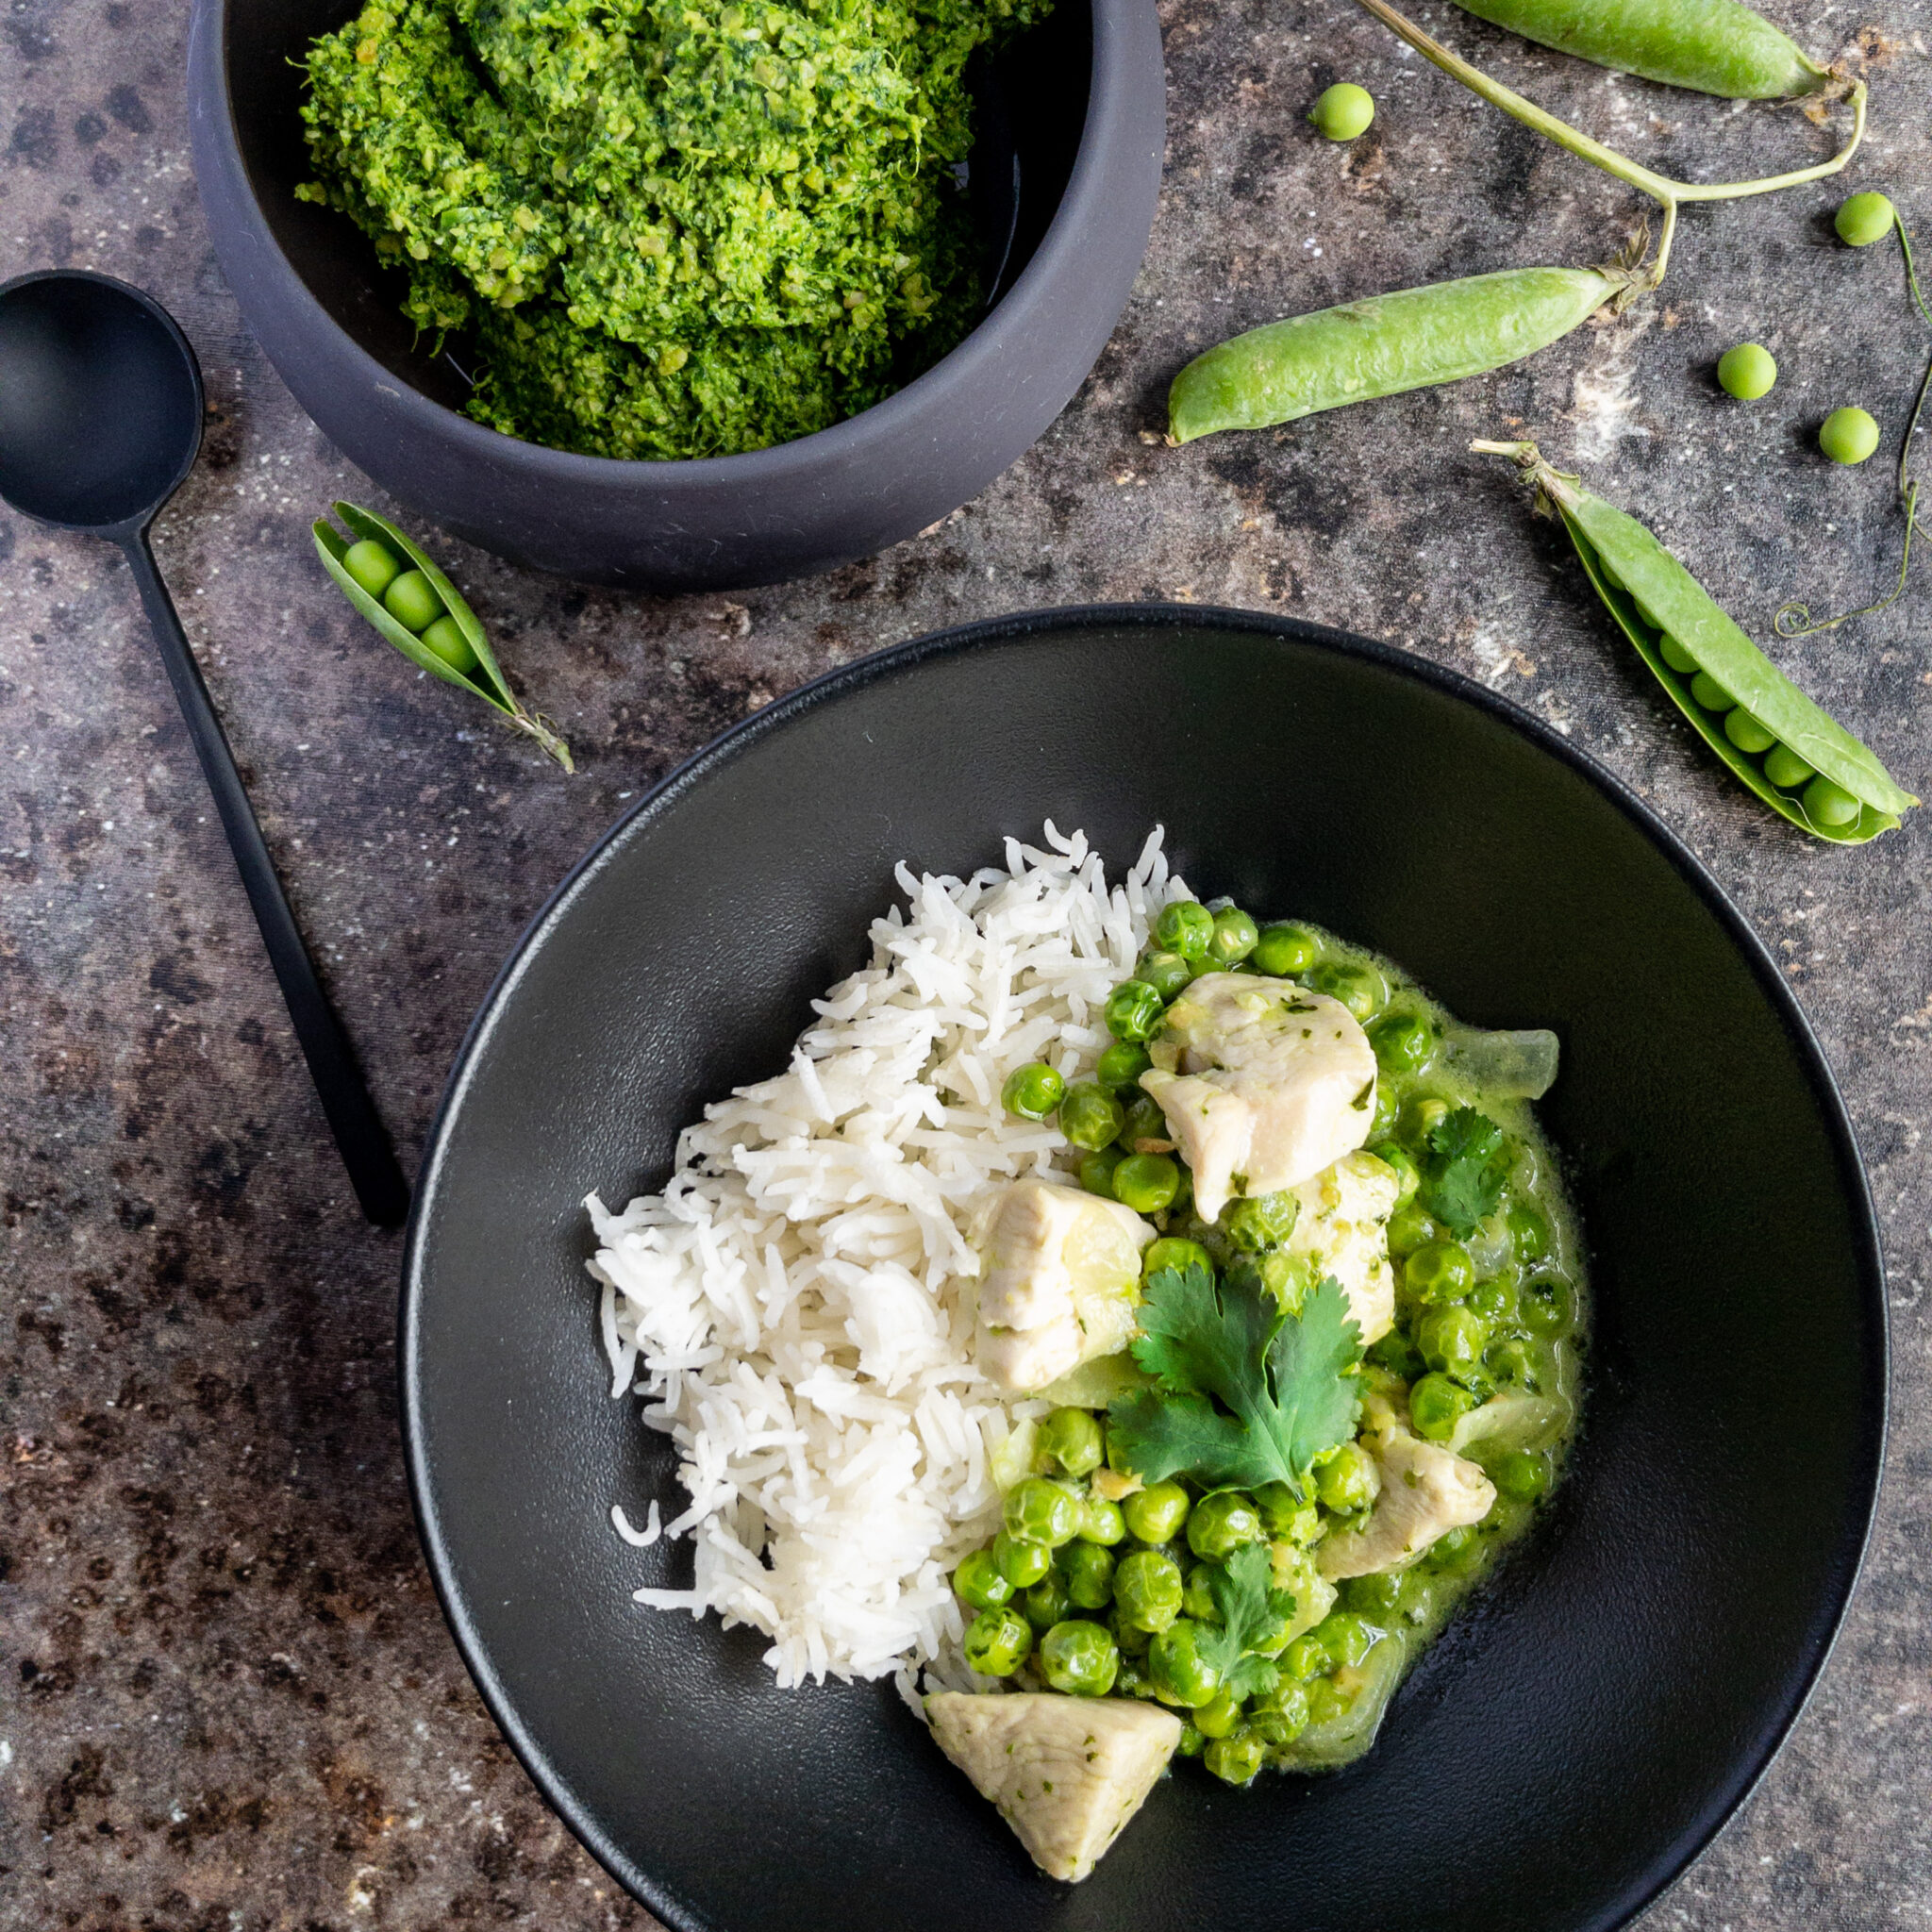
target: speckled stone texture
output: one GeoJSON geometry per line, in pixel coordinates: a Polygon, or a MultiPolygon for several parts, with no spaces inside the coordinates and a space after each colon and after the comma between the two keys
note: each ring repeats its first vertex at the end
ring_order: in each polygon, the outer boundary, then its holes
{"type": "MultiPolygon", "coordinates": [[[[1932,1919],[1932,1648],[1922,1594],[1928,1524],[1926,1111],[1932,1105],[1932,977],[1924,823],[1862,852],[1821,848],[1786,829],[1728,783],[1620,647],[1555,531],[1532,523],[1506,469],[1463,454],[1471,436],[1528,433],[1652,520],[1760,637],[1782,599],[1862,603],[1895,571],[1901,529],[1885,461],[1838,472],[1808,442],[1830,407],[1862,402],[1896,435],[1927,347],[1890,246],[1853,255],[1831,239],[1832,183],[1688,216],[1663,294],[1495,378],[1176,453],[1158,444],[1163,385],[1185,358],[1237,327],[1348,296],[1511,264],[1602,259],[1634,221],[1635,198],[1462,93],[1341,0],[1167,0],[1172,132],[1163,208],[1134,301],[1091,382],[1036,449],[979,499],[922,538],[824,581],[669,602],[570,589],[433,538],[531,697],[566,728],[582,765],[572,780],[377,644],[317,571],[306,525],[332,496],[384,501],[308,425],[248,338],[209,249],[192,182],[181,91],[187,0],[12,0],[0,23],[0,271],[87,264],[153,289],[182,320],[205,362],[211,406],[204,459],[158,529],[158,547],[300,915],[404,1150],[419,1145],[466,1021],[524,921],[624,805],[729,722],[823,669],[923,630],[1029,606],[1162,596],[1281,610],[1383,637],[1481,678],[1585,744],[1681,829],[1784,959],[1843,1080],[1886,1225],[1896,1347],[1891,1457],[1869,1570],[1835,1657],[1784,1756],[1714,1850],[1641,1921],[1647,1932],[1832,1932],[1932,1919]],[[1301,117],[1334,78],[1365,82],[1382,109],[1362,142],[1332,148],[1301,117]],[[1769,343],[1785,374],[1770,400],[1743,408],[1715,391],[1716,355],[1747,337],[1769,343]]],[[[124,569],[113,552],[0,515],[0,1125],[6,1224],[4,1660],[0,1727],[0,1923],[108,1932],[528,1924],[564,1930],[649,1924],[553,1821],[484,1714],[444,1630],[417,1548],[399,1460],[392,1356],[398,1243],[356,1217],[124,569]]],[[[1575,67],[1436,6],[1421,17],[1507,78],[1669,171],[1712,178],[1771,173],[1830,151],[1796,110],[1738,109],[1575,67]]],[[[1860,10],[1772,3],[1811,47],[1860,65],[1874,84],[1874,131],[1851,178],[1891,189],[1932,243],[1932,79],[1914,0],[1860,10]]],[[[1895,610],[1775,654],[1924,791],[1932,594],[1922,579],[1895,610]]]]}

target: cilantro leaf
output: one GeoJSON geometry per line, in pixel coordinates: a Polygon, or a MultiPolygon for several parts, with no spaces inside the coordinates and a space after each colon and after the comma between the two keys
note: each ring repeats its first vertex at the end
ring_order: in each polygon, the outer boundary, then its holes
{"type": "Polygon", "coordinates": [[[1295,1609],[1293,1596],[1274,1587],[1272,1564],[1267,1544],[1256,1542],[1237,1550],[1223,1566],[1208,1566],[1208,1587],[1221,1619],[1219,1624],[1201,1623],[1196,1635],[1199,1655],[1220,1671],[1224,1687],[1238,1700],[1274,1689],[1279,1677],[1278,1667],[1266,1657],[1255,1654],[1257,1645],[1281,1634],[1295,1609]]]}
{"type": "Polygon", "coordinates": [[[1149,1277],[1132,1354],[1158,1385],[1119,1398],[1109,1407],[1110,1437],[1126,1469],[1151,1483],[1182,1474],[1208,1487],[1251,1487],[1280,1480],[1305,1499],[1311,1462],[1324,1451],[1350,1438],[1359,1403],[1354,1370],[1361,1355],[1359,1332],[1340,1284],[1326,1276],[1306,1299],[1299,1317],[1291,1316],[1253,1277],[1234,1276],[1217,1286],[1212,1273],[1196,1262],[1184,1270],[1162,1269],[1149,1277]]]}
{"type": "Polygon", "coordinates": [[[1463,1107],[1451,1111],[1432,1129],[1419,1164],[1421,1182],[1417,1196],[1424,1209],[1458,1238],[1466,1238],[1497,1207],[1508,1169],[1511,1150],[1504,1130],[1474,1108],[1463,1107]]]}

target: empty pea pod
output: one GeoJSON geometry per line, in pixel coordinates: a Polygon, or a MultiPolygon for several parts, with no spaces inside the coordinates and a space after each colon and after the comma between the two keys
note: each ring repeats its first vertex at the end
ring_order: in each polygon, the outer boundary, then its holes
{"type": "Polygon", "coordinates": [[[1834,842],[1860,843],[1898,825],[1901,814],[1920,802],[1896,783],[1877,757],[1777,670],[1685,568],[1643,525],[1549,466],[1533,443],[1476,441],[1472,450],[1511,458],[1536,486],[1539,507],[1560,519],[1593,586],[1625,635],[1705,741],[1751,791],[1793,824],[1834,842]]]}
{"type": "Polygon", "coordinates": [[[1180,371],[1169,391],[1170,441],[1179,444],[1220,430],[1265,427],[1352,404],[1466,378],[1521,360],[1566,335],[1606,306],[1623,306],[1642,283],[1630,266],[1613,264],[1592,269],[1537,268],[1505,271],[1384,294],[1261,325],[1209,349],[1180,371]]]}
{"type": "Polygon", "coordinates": [[[340,500],[332,508],[349,533],[346,537],[325,518],[311,525],[318,557],[357,610],[398,651],[425,673],[465,690],[492,707],[515,728],[529,736],[568,773],[575,770],[568,745],[545,719],[526,708],[512,690],[495,659],[481,623],[447,577],[421,547],[385,518],[340,500]]]}

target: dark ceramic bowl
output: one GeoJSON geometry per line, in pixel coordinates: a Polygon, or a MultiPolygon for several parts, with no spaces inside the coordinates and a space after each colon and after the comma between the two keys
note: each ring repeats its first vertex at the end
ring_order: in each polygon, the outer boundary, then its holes
{"type": "Polygon", "coordinates": [[[1887,1379],[1884,1286],[1867,1188],[1833,1079],[1776,964],[1676,838],[1561,738],[1475,685],[1386,647],[1255,616],[1143,608],[1049,613],[922,641],[835,673],[727,733],[622,821],[563,887],[508,963],[464,1047],[424,1166],[408,1257],[401,1371],[414,1497],[446,1610],[488,1703],[541,1790],[614,1875],[680,1932],[906,1931],[1577,1932],[1621,1924],[1686,1865],[1758,1777],[1804,1702],[1854,1587],[1880,1468],[1887,1379]],[[1472,1023],[1556,1027],[1564,1068],[1541,1114],[1569,1161],[1591,1257],[1597,1314],[1584,1432],[1553,1511],[1403,1688],[1373,1753],[1329,1779],[1269,1776],[1242,1793],[1181,1766],[1082,1887],[1049,1883],[883,1684],[774,1690],[754,1633],[634,1607],[633,1587],[690,1579],[688,1552],[622,1544],[608,1510],[683,1506],[667,1446],[607,1391],[580,1198],[593,1187],[613,1203],[663,1180],[677,1127],[730,1087],[781,1070],[814,994],[864,959],[868,921],[893,901],[892,863],[961,873],[1046,820],[1087,830],[1118,869],[1157,822],[1195,890],[1315,920],[1395,957],[1472,1023]]]}
{"type": "Polygon", "coordinates": [[[1164,136],[1164,75],[1154,0],[1062,0],[1047,23],[1020,38],[990,71],[1004,111],[981,119],[1005,130],[976,178],[1018,176],[1017,200],[992,193],[1002,295],[978,327],[944,359],[887,401],[835,427],[762,452],[690,461],[629,462],[561,453],[501,435],[459,414],[468,388],[454,359],[430,355],[397,309],[401,289],[348,218],[294,199],[293,188],[312,175],[299,120],[304,49],[354,12],[353,0],[194,0],[188,55],[194,164],[218,256],[252,331],[300,403],[334,442],[395,498],[457,534],[512,560],[578,579],[663,591],[747,586],[824,572],[903,540],[977,494],[1036,441],[1084,380],[1121,314],[1145,247],[1157,199],[1164,136]]]}

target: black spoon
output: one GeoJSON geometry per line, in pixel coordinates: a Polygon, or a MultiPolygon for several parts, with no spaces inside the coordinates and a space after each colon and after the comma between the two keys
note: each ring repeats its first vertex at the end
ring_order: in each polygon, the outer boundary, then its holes
{"type": "Polygon", "coordinates": [[[134,576],[340,1153],[363,1211],[376,1225],[398,1226],[408,1215],[408,1190],[341,1024],[326,1000],[275,870],[222,728],[148,544],[149,525],[194,465],[201,440],[204,392],[194,352],[172,317],[145,293],[109,277],[81,270],[28,274],[0,285],[0,499],[41,522],[102,537],[121,546],[134,576]]]}

